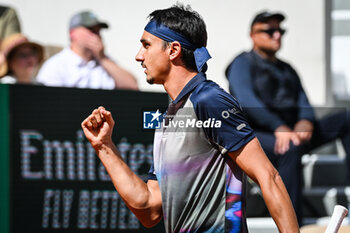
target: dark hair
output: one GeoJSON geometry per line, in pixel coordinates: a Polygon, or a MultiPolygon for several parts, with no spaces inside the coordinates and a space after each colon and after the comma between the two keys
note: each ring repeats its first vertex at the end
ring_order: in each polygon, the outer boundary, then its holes
{"type": "MultiPolygon", "coordinates": [[[[207,41],[207,35],[206,26],[201,16],[197,12],[193,11],[189,5],[185,6],[181,4],[176,4],[169,8],[160,10],[156,10],[152,12],[149,16],[150,20],[153,20],[160,24],[162,24],[171,29],[179,33],[185,37],[193,44],[198,48],[202,47],[206,47],[207,41]]],[[[194,71],[198,71],[197,70],[194,57],[194,50],[187,49],[182,46],[182,56],[181,58],[185,65],[187,69],[194,71]]]]}

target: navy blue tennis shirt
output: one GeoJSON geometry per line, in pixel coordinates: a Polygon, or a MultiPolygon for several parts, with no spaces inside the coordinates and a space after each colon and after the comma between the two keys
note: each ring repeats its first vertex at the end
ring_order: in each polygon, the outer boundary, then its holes
{"type": "Polygon", "coordinates": [[[243,52],[233,60],[226,70],[226,75],[229,81],[230,88],[230,92],[238,99],[246,114],[251,127],[257,130],[275,131],[275,129],[281,125],[287,125],[292,128],[297,121],[304,119],[314,121],[315,119],[314,113],[305,93],[298,75],[294,69],[288,64],[278,59],[274,62],[264,59],[252,50],[249,52],[243,52]]]}
{"type": "Polygon", "coordinates": [[[243,233],[247,232],[245,213],[245,190],[246,176],[240,168],[227,153],[238,150],[255,138],[255,134],[247,122],[237,101],[228,93],[221,88],[214,82],[207,80],[204,73],[199,73],[188,82],[177,97],[169,106],[166,116],[171,116],[167,126],[163,125],[155,131],[153,154],[153,164],[149,173],[149,179],[157,180],[162,194],[162,204],[166,233],[175,232],[188,233],[192,232],[223,233],[243,233]]]}

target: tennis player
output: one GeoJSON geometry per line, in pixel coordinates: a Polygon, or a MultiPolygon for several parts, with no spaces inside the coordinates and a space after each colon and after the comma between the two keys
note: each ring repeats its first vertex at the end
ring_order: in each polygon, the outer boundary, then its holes
{"type": "Polygon", "coordinates": [[[86,136],[91,143],[100,159],[106,168],[118,193],[145,227],[155,226],[163,217],[167,233],[204,232],[247,232],[245,213],[245,191],[246,174],[260,185],[265,202],[280,232],[299,232],[297,220],[289,197],[281,178],[266,156],[248,123],[242,113],[236,100],[215,83],[206,79],[207,60],[211,57],[206,49],[207,37],[206,26],[200,15],[188,6],[176,5],[169,8],[152,12],[149,16],[150,20],[144,30],[141,40],[142,45],[136,57],[144,69],[149,83],[162,84],[173,101],[169,106],[161,128],[156,131],[154,141],[153,165],[150,170],[147,184],[134,174],[123,160],[111,138],[114,122],[111,113],[102,107],[97,108],[81,124],[86,136]],[[216,124],[205,124],[210,121],[216,124]]]}

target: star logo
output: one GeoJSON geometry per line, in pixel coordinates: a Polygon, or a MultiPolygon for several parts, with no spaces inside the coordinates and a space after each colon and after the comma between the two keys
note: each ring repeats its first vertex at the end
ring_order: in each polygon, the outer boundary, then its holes
{"type": "Polygon", "coordinates": [[[157,129],[161,128],[161,120],[162,113],[161,113],[158,108],[157,111],[151,111],[143,112],[143,128],[146,129],[157,129]]]}
{"type": "Polygon", "coordinates": [[[159,112],[159,109],[156,109],[158,110],[154,113],[151,113],[151,114],[153,117],[151,121],[152,122],[155,120],[159,121],[159,116],[163,115],[159,112]]]}

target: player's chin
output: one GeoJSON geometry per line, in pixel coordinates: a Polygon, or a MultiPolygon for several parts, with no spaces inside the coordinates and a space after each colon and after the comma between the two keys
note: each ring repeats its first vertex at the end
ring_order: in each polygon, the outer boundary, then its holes
{"type": "Polygon", "coordinates": [[[150,84],[154,84],[154,80],[155,81],[153,77],[149,76],[148,75],[146,81],[150,84]]]}

